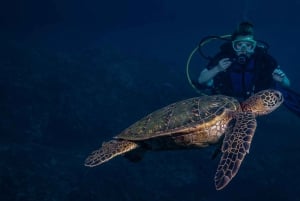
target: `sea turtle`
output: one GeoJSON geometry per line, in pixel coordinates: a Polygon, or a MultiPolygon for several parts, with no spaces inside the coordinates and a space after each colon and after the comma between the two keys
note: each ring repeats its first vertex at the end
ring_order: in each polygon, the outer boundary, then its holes
{"type": "Polygon", "coordinates": [[[204,96],[192,98],[171,104],[148,115],[135,123],[116,136],[111,141],[103,143],[101,148],[91,153],[85,161],[85,166],[92,167],[99,165],[119,155],[124,155],[131,160],[137,160],[141,158],[143,152],[147,150],[159,150],[182,149],[201,148],[221,142],[221,150],[222,154],[215,176],[215,185],[217,190],[224,188],[236,174],[245,156],[249,151],[250,146],[256,127],[256,116],[268,114],[280,106],[283,101],[283,96],[279,91],[268,89],[259,92],[253,95],[242,103],[232,97],[221,95],[204,96]]]}

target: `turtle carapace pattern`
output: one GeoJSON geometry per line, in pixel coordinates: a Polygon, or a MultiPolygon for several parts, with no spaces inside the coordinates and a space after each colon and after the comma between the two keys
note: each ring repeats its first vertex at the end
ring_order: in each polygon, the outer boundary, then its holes
{"type": "Polygon", "coordinates": [[[141,159],[145,151],[152,150],[167,150],[188,149],[203,148],[221,142],[222,146],[221,150],[222,154],[215,176],[215,186],[217,190],[224,188],[232,179],[236,175],[245,156],[249,151],[251,142],[256,129],[256,117],[262,115],[268,114],[280,106],[284,100],[282,95],[278,90],[269,89],[258,92],[240,104],[235,98],[227,96],[221,95],[204,96],[192,98],[173,103],[146,116],[123,131],[112,140],[104,143],[99,149],[91,153],[85,161],[85,166],[94,167],[104,163],[119,155],[123,155],[133,161],[137,161],[141,159]]]}

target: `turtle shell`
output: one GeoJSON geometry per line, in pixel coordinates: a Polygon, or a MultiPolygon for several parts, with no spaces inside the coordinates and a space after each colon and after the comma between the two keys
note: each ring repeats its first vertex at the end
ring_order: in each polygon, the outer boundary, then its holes
{"type": "Polygon", "coordinates": [[[230,111],[234,112],[240,109],[240,105],[238,101],[231,97],[220,95],[216,95],[212,96],[204,96],[187,99],[182,101],[176,102],[154,112],[149,114],[126,129],[114,138],[120,139],[133,140],[143,140],[161,136],[165,136],[172,135],[178,133],[189,133],[199,128],[199,126],[216,120],[222,118],[230,111]]]}

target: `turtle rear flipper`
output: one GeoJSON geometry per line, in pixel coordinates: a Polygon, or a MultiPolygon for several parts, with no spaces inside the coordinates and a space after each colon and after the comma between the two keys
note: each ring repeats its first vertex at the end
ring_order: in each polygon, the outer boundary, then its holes
{"type": "Polygon", "coordinates": [[[140,162],[143,158],[144,155],[146,151],[146,149],[141,146],[136,149],[132,151],[128,152],[123,156],[131,162],[135,163],[140,162]]]}
{"type": "Polygon", "coordinates": [[[216,190],[220,190],[226,186],[237,173],[242,162],[246,154],[249,153],[250,146],[254,133],[256,129],[256,120],[254,114],[246,112],[247,113],[242,113],[238,114],[236,120],[236,124],[234,128],[232,133],[226,133],[224,139],[222,149],[223,154],[219,163],[215,176],[215,180],[216,190]]]}
{"type": "Polygon", "coordinates": [[[92,167],[97,166],[117,156],[125,153],[137,148],[139,145],[136,143],[131,141],[123,140],[111,140],[111,141],[103,143],[101,148],[91,153],[85,161],[85,166],[92,167]]]}

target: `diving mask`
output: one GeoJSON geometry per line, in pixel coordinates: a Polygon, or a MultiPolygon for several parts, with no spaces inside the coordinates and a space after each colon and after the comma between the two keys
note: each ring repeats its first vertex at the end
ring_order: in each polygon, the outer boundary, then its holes
{"type": "Polygon", "coordinates": [[[253,53],[256,46],[256,41],[251,38],[246,37],[248,38],[237,39],[233,41],[232,40],[232,45],[233,49],[237,52],[242,52],[253,53]]]}

